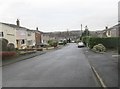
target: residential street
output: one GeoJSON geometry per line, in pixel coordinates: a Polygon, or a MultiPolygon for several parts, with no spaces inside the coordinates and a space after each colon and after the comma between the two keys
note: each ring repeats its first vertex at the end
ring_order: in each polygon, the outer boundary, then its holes
{"type": "Polygon", "coordinates": [[[13,64],[6,66],[3,67],[3,87],[98,87],[99,85],[92,71],[87,59],[86,59],[84,54],[83,53],[81,48],[77,48],[77,45],[75,44],[70,44],[58,50],[54,50],[42,55],[29,59],[23,61],[17,62],[13,64]]]}

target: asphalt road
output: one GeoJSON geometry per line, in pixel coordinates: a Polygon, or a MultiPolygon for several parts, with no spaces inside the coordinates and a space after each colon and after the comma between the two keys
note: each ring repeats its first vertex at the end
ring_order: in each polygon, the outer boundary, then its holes
{"type": "Polygon", "coordinates": [[[92,71],[88,61],[85,57],[84,53],[82,52],[82,48],[77,48],[77,45],[75,44],[69,44],[61,49],[48,52],[45,54],[38,56],[35,57],[28,60],[21,61],[7,66],[4,66],[2,71],[2,75],[3,81],[2,79],[3,87],[98,87],[99,85],[97,81],[95,76],[92,71]]]}

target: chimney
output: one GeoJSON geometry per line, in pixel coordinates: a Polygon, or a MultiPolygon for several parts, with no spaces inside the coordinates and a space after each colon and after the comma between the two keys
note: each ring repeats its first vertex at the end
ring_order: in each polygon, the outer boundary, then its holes
{"type": "Polygon", "coordinates": [[[106,29],[108,29],[107,25],[105,28],[106,29]]]}
{"type": "Polygon", "coordinates": [[[36,27],[37,32],[38,31],[38,27],[36,27]]]}
{"type": "Polygon", "coordinates": [[[18,18],[16,22],[18,27],[19,25],[20,27],[20,22],[18,18]]]}

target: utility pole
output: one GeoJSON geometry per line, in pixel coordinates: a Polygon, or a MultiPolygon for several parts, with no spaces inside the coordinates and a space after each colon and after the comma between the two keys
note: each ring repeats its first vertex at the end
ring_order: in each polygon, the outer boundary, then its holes
{"type": "Polygon", "coordinates": [[[82,31],[82,23],[81,25],[81,33],[82,31]]]}
{"type": "MultiPolygon", "coordinates": [[[[120,37],[120,1],[118,2],[118,37],[120,37]]],[[[119,41],[118,41],[118,54],[120,55],[120,47],[119,47],[119,41]]],[[[119,39],[119,38],[118,38],[119,39]]]]}
{"type": "Polygon", "coordinates": [[[82,23],[81,25],[81,37],[82,35],[82,23]]]}
{"type": "Polygon", "coordinates": [[[120,25],[119,27],[120,23],[120,0],[118,3],[118,35],[120,38],[120,25]]]}

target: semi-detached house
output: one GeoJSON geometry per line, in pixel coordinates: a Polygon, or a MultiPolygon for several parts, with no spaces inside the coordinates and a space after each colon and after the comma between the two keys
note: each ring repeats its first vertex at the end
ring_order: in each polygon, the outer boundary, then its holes
{"type": "Polygon", "coordinates": [[[14,47],[18,47],[14,44],[16,44],[16,28],[12,27],[10,24],[2,23],[0,21],[0,38],[4,38],[8,40],[10,42],[8,43],[12,43],[16,46],[14,47]]]}
{"type": "Polygon", "coordinates": [[[39,34],[38,33],[36,37],[36,33],[40,32],[35,30],[31,30],[27,28],[23,27],[20,26],[20,23],[18,19],[17,22],[16,20],[17,25],[13,24],[3,23],[0,22],[0,38],[4,38],[8,40],[10,42],[8,43],[13,43],[14,44],[16,48],[21,49],[23,49],[29,47],[35,47],[37,43],[38,44],[39,42],[39,45],[41,40],[38,42],[38,39],[41,39],[40,37],[42,36],[39,34]]]}

